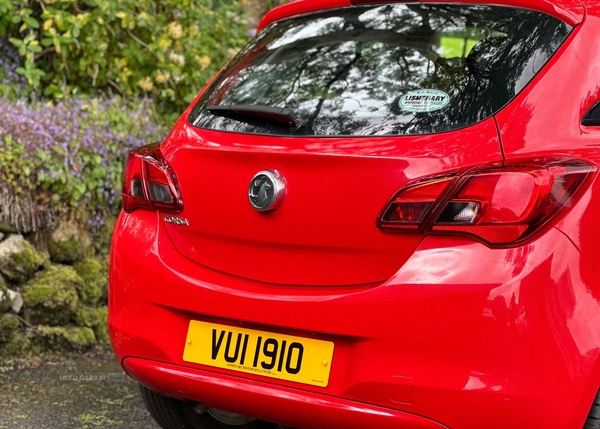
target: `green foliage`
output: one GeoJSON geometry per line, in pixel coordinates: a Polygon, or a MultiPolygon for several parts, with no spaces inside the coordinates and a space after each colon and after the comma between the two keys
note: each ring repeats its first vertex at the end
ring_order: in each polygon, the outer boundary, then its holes
{"type": "Polygon", "coordinates": [[[47,0],[0,0],[0,37],[6,36],[17,49],[23,60],[16,72],[27,78],[25,92],[33,91],[57,98],[67,97],[83,93],[94,94],[100,91],[119,94],[127,98],[149,95],[159,102],[161,112],[174,114],[179,113],[216,71],[247,42],[247,23],[243,16],[243,1],[191,0],[47,0]]]}
{"type": "Polygon", "coordinates": [[[0,171],[2,171],[2,178],[5,183],[12,184],[16,193],[22,193],[26,190],[30,190],[35,187],[34,182],[35,178],[31,177],[31,173],[35,168],[35,164],[34,160],[25,157],[25,144],[21,141],[15,141],[13,137],[9,134],[0,136],[3,140],[2,151],[0,158],[0,171]]]}
{"type": "Polygon", "coordinates": [[[263,0],[265,1],[267,10],[269,10],[275,7],[283,4],[288,2],[290,0],[263,0]]]}
{"type": "MultiPolygon", "coordinates": [[[[116,97],[110,100],[88,99],[72,99],[56,102],[36,102],[32,103],[14,102],[0,96],[0,184],[11,189],[21,200],[22,213],[17,213],[13,218],[25,220],[33,215],[29,207],[35,207],[37,215],[53,210],[59,214],[75,215],[79,219],[88,221],[91,226],[99,227],[109,212],[118,213],[120,201],[120,190],[124,161],[128,151],[141,145],[162,140],[166,134],[166,127],[158,125],[151,99],[126,102],[116,97]]],[[[31,227],[19,226],[25,230],[35,230],[34,221],[26,222],[31,227]]]]}

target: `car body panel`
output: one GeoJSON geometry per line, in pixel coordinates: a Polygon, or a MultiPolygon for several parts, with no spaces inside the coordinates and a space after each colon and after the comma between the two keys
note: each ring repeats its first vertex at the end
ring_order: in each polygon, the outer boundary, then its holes
{"type": "Polygon", "coordinates": [[[322,394],[422,415],[452,428],[501,427],[523,427],[572,428],[581,427],[585,405],[589,406],[591,388],[584,381],[598,378],[599,324],[589,317],[600,314],[600,281],[588,264],[582,264],[579,252],[561,232],[553,228],[533,244],[514,249],[492,249],[468,239],[447,237],[427,237],[395,276],[378,287],[326,288],[318,293],[301,287],[267,285],[233,278],[198,266],[178,252],[171,244],[156,214],[143,212],[122,216],[119,222],[128,225],[114,236],[116,251],[111,256],[111,283],[118,282],[127,294],[111,295],[109,323],[112,341],[119,359],[136,356],[177,365],[180,371],[227,374],[254,382],[265,382],[265,378],[183,362],[182,356],[189,320],[199,320],[333,341],[336,347],[327,389],[279,380],[268,380],[273,387],[290,388],[310,402],[322,394]],[[413,384],[411,404],[392,400],[388,383],[392,377],[410,378],[413,384]],[[134,279],[125,274],[124,267],[141,271],[134,279]],[[465,260],[478,261],[474,266],[465,267],[465,260]]]}
{"type": "MultiPolygon", "coordinates": [[[[483,2],[486,4],[521,7],[540,11],[556,17],[571,25],[575,25],[581,22],[585,16],[585,9],[583,3],[579,0],[495,0],[490,2],[483,2]]],[[[388,2],[379,0],[361,0],[357,1],[349,0],[324,0],[317,2],[310,0],[295,0],[271,10],[260,22],[258,26],[258,31],[273,22],[293,16],[331,8],[347,7],[356,4],[383,3],[393,3],[393,1],[388,2]]],[[[452,3],[452,1],[426,0],[419,0],[423,3],[452,3]]],[[[481,1],[473,0],[453,1],[462,4],[477,3],[483,3],[481,1]]],[[[401,3],[407,3],[407,1],[398,1],[401,3]]]]}
{"type": "Polygon", "coordinates": [[[272,415],[275,409],[277,415],[276,419],[283,423],[288,422],[298,428],[327,427],[338,427],[342,424],[345,429],[360,429],[373,426],[383,429],[387,428],[392,429],[400,425],[406,429],[441,429],[445,427],[423,417],[399,411],[346,400],[342,400],[325,395],[314,394],[308,402],[303,395],[291,389],[278,389],[264,383],[255,382],[250,387],[246,382],[230,376],[219,374],[208,374],[172,365],[134,358],[124,360],[124,367],[138,379],[159,391],[167,385],[167,392],[180,391],[184,397],[193,398],[199,401],[213,400],[222,407],[228,403],[231,408],[238,408],[242,403],[245,415],[261,418],[265,414],[272,415]],[[211,392],[208,397],[201,392],[211,392]]]}
{"type": "MultiPolygon", "coordinates": [[[[594,35],[600,34],[600,16],[587,16],[586,24],[577,28],[565,44],[550,61],[548,65],[522,93],[518,95],[512,103],[496,115],[505,156],[508,160],[534,155],[538,156],[559,155],[570,157],[579,156],[600,165],[600,127],[589,127],[581,125],[581,120],[590,107],[600,99],[600,39],[594,35]],[[574,66],[578,70],[576,79],[566,79],[573,71],[574,66]]],[[[597,220],[600,215],[600,201],[594,197],[600,193],[600,183],[596,180],[578,206],[563,219],[558,226],[581,250],[596,272],[600,273],[600,252],[597,245],[597,220]]]]}
{"type": "Polygon", "coordinates": [[[177,215],[187,220],[188,225],[165,225],[175,246],[190,258],[205,266],[240,277],[269,283],[308,285],[346,285],[379,283],[391,277],[415,249],[421,239],[420,233],[384,234],[377,227],[373,215],[384,208],[393,194],[402,186],[424,175],[445,175],[475,165],[503,160],[493,118],[462,130],[438,135],[360,138],[290,138],[217,132],[198,129],[187,124],[184,115],[177,129],[161,147],[165,157],[177,173],[185,200],[184,210],[177,215]],[[288,187],[281,207],[270,213],[257,212],[248,202],[247,193],[252,177],[260,171],[276,167],[287,181],[288,187]],[[477,150],[461,150],[466,141],[477,150]],[[243,254],[244,258],[230,258],[231,254],[243,254]],[[329,205],[339,210],[321,210],[329,205]]]}

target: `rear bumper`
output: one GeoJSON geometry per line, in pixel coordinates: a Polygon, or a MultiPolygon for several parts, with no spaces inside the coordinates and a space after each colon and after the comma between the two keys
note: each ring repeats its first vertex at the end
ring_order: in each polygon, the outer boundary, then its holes
{"type": "Polygon", "coordinates": [[[257,382],[249,382],[241,378],[192,369],[181,366],[135,358],[125,358],[123,365],[127,372],[140,382],[153,390],[167,394],[177,391],[181,397],[216,406],[226,410],[230,409],[242,414],[259,418],[266,416],[271,420],[300,427],[325,427],[330,428],[361,429],[373,427],[384,429],[404,428],[409,429],[440,429],[444,426],[422,417],[399,411],[312,393],[309,399],[304,392],[257,382]]]}
{"type": "Polygon", "coordinates": [[[138,211],[121,217],[114,234],[110,275],[109,326],[113,347],[128,373],[150,388],[167,395],[205,402],[211,406],[295,426],[314,427],[367,427],[481,429],[543,427],[547,429],[581,429],[600,382],[600,281],[573,245],[560,231],[553,229],[532,244],[514,249],[492,249],[465,239],[426,237],[417,251],[389,281],[376,287],[323,288],[279,286],[251,282],[206,269],[176,252],[161,227],[156,213],[138,211]],[[334,341],[335,349],[328,387],[316,387],[184,362],[182,356],[190,319],[334,341]]]}

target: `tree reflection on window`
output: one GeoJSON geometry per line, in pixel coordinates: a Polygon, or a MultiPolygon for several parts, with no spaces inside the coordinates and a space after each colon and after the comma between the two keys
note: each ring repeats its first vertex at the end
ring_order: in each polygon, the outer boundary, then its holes
{"type": "Polygon", "coordinates": [[[557,19],[535,11],[505,7],[401,4],[352,7],[283,20],[269,25],[238,55],[214,82],[193,110],[189,120],[193,125],[203,128],[246,133],[319,136],[354,135],[399,135],[443,132],[473,124],[494,114],[515,96],[534,76],[566,38],[572,28],[557,19]],[[204,108],[209,105],[263,105],[290,109],[303,124],[297,129],[251,117],[235,118],[213,115],[204,108]],[[442,109],[426,112],[412,112],[401,109],[399,101],[404,94],[421,89],[433,89],[448,94],[450,102],[442,109]]]}

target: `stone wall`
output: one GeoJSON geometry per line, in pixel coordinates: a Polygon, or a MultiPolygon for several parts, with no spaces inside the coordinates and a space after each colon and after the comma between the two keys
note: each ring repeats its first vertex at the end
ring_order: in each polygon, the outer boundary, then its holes
{"type": "Polygon", "coordinates": [[[95,251],[87,233],[74,222],[62,221],[52,233],[42,239],[24,236],[14,232],[0,232],[0,359],[38,354],[45,351],[85,351],[96,344],[108,344],[107,324],[107,257],[94,256],[95,251]]]}

